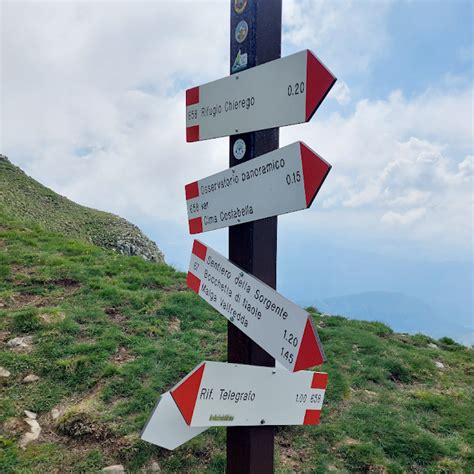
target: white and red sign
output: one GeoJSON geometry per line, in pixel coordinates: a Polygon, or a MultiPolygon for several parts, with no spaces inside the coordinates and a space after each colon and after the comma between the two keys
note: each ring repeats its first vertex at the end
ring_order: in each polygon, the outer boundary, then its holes
{"type": "Polygon", "coordinates": [[[337,79],[332,74],[311,51],[306,50],[235,74],[186,91],[186,142],[192,142],[305,122],[309,121],[337,79]]]}
{"type": "Polygon", "coordinates": [[[206,430],[208,427],[191,427],[186,423],[170,393],[166,392],[160,398],[152,414],[142,432],[141,439],[148,442],[167,449],[172,450],[178,447],[206,430]]]}
{"type": "Polygon", "coordinates": [[[328,379],[327,373],[304,371],[293,374],[285,370],[279,370],[272,367],[264,367],[205,361],[198,366],[179,383],[170,392],[186,423],[191,427],[263,425],[290,425],[319,424],[320,415],[328,379]]]}
{"type": "Polygon", "coordinates": [[[193,246],[187,278],[187,285],[237,327],[290,371],[294,372],[316,366],[324,362],[325,356],[315,327],[309,314],[301,308],[288,300],[264,283],[233,264],[221,255],[199,241],[195,240],[193,246]]]}
{"type": "Polygon", "coordinates": [[[302,142],[297,142],[190,184],[185,186],[190,234],[195,234],[308,208],[312,203],[332,167],[302,142]]]}

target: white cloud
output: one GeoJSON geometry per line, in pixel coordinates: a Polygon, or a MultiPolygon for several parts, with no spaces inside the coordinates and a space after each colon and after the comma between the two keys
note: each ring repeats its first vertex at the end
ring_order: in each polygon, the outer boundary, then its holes
{"type": "Polygon", "coordinates": [[[338,80],[329,93],[328,97],[332,97],[341,105],[346,105],[350,103],[351,99],[350,89],[344,81],[338,80]]]}
{"type": "Polygon", "coordinates": [[[391,7],[392,1],[366,1],[362,3],[356,0],[343,1],[325,0],[288,0],[283,2],[283,15],[284,33],[283,37],[286,43],[297,49],[307,48],[312,49],[322,58],[328,58],[329,62],[327,66],[332,70],[337,72],[337,77],[342,77],[348,74],[367,72],[374,60],[384,54],[388,40],[386,23],[391,7]]]}
{"type": "Polygon", "coordinates": [[[311,124],[284,129],[282,133],[282,145],[301,138],[332,164],[333,168],[312,209],[312,216],[295,217],[303,228],[324,228],[327,234],[335,236],[346,229],[345,238],[385,241],[396,247],[401,242],[424,246],[432,255],[448,257],[472,254],[472,230],[474,159],[472,154],[471,109],[473,89],[469,87],[461,90],[430,91],[408,100],[398,90],[384,100],[373,101],[363,100],[358,102],[353,113],[348,116],[336,114],[320,118],[316,115],[311,124]]]}
{"type": "Polygon", "coordinates": [[[1,102],[2,128],[1,149],[36,178],[76,201],[131,217],[137,214],[177,219],[184,217],[183,188],[185,183],[225,165],[224,142],[187,145],[185,141],[183,88],[225,75],[228,69],[228,7],[221,2],[207,3],[192,2],[129,3],[8,3],[3,5],[2,26],[2,92],[1,102]]]}
{"type": "MultiPolygon", "coordinates": [[[[185,227],[184,184],[227,167],[227,138],[186,145],[184,138],[184,88],[220,77],[228,73],[228,2],[164,2],[160,3],[4,3],[2,9],[2,77],[0,150],[37,179],[80,203],[159,224],[166,221],[185,227]]],[[[313,226],[346,238],[415,240],[423,245],[434,241],[448,252],[470,248],[472,197],[473,156],[472,151],[472,86],[431,90],[409,99],[397,90],[381,101],[361,100],[352,105],[351,92],[344,80],[330,93],[342,105],[350,104],[352,113],[315,116],[311,123],[281,130],[281,145],[303,139],[334,166],[311,211],[284,218],[282,222],[297,222],[303,230],[313,226]]],[[[382,52],[387,39],[384,26],[391,3],[377,1],[362,9],[359,2],[300,2],[284,2],[285,36],[288,46],[314,48],[321,57],[335,61],[327,65],[342,77],[348,71],[365,71],[382,52]]]]}
{"type": "Polygon", "coordinates": [[[426,215],[426,208],[415,208],[417,209],[412,209],[404,213],[401,213],[390,211],[384,214],[381,219],[381,222],[391,225],[398,225],[396,224],[407,225],[412,224],[420,219],[426,215]]]}

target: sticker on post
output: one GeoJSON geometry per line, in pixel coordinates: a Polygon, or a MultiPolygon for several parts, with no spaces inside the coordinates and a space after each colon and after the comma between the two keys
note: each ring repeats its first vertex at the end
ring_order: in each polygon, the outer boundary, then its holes
{"type": "Polygon", "coordinates": [[[248,0],[234,0],[234,9],[237,14],[239,14],[243,13],[243,12],[247,6],[248,0]]]}
{"type": "Polygon", "coordinates": [[[243,43],[247,37],[249,29],[248,24],[245,20],[241,20],[237,25],[235,31],[235,38],[238,43],[243,43]]]}
{"type": "Polygon", "coordinates": [[[233,154],[234,156],[237,160],[241,160],[245,156],[246,150],[246,145],[244,140],[242,139],[237,139],[234,144],[233,147],[233,154]]]}
{"type": "Polygon", "coordinates": [[[231,69],[232,73],[234,73],[242,70],[247,68],[248,61],[248,57],[247,53],[241,53],[241,50],[239,49],[235,60],[233,64],[231,69]]]}

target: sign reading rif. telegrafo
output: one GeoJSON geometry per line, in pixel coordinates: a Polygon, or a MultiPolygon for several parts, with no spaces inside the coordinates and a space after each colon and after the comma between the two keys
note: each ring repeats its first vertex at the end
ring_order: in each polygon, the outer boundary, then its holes
{"type": "Polygon", "coordinates": [[[319,424],[320,415],[328,379],[327,373],[304,371],[293,374],[283,369],[278,370],[274,368],[206,361],[202,363],[173,388],[170,392],[186,423],[191,427],[263,425],[290,425],[319,424]]]}
{"type": "Polygon", "coordinates": [[[310,314],[285,298],[263,282],[243,271],[214,250],[195,240],[193,247],[187,279],[187,285],[231,322],[289,370],[293,372],[316,366],[324,362],[325,356],[310,314]]]}
{"type": "MultiPolygon", "coordinates": [[[[188,211],[189,229],[192,234],[203,232],[308,208],[311,204],[330,170],[331,166],[302,142],[297,142],[253,159],[201,180],[188,184],[185,189],[188,211]]],[[[235,141],[233,149],[235,158],[240,159],[245,153],[245,142],[241,139],[235,141]]]]}
{"type": "MultiPolygon", "coordinates": [[[[329,70],[308,50],[304,51],[251,68],[229,76],[186,91],[186,131],[187,141],[191,142],[294,124],[309,121],[312,116],[331,88],[336,80],[329,70]]],[[[235,34],[243,41],[245,26],[238,24],[235,34]]]]}

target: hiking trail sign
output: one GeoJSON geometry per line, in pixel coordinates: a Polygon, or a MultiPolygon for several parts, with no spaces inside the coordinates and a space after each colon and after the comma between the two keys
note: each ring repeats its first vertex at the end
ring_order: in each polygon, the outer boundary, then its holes
{"type": "Polygon", "coordinates": [[[188,286],[261,347],[291,372],[295,372],[322,364],[326,359],[315,327],[309,314],[301,308],[285,298],[268,285],[242,270],[221,255],[195,239],[193,246],[187,278],[188,286]]]}
{"type": "Polygon", "coordinates": [[[161,396],[141,435],[143,440],[168,449],[175,449],[212,426],[294,425],[318,425],[328,379],[327,373],[304,371],[293,374],[284,369],[207,361],[200,364],[172,389],[161,396]]]}
{"type": "Polygon", "coordinates": [[[190,233],[195,234],[308,208],[312,203],[331,168],[329,164],[302,142],[297,142],[203,179],[188,184],[185,188],[190,233]]]}
{"type": "Polygon", "coordinates": [[[294,374],[284,369],[278,370],[274,368],[248,365],[205,361],[198,366],[170,391],[173,398],[187,424],[192,427],[226,426],[287,425],[318,424],[328,378],[326,373],[303,371],[294,374]]]}
{"type": "Polygon", "coordinates": [[[295,54],[260,65],[203,85],[186,90],[186,141],[191,142],[300,123],[309,121],[336,81],[333,75],[311,51],[305,50],[295,54]]]}

